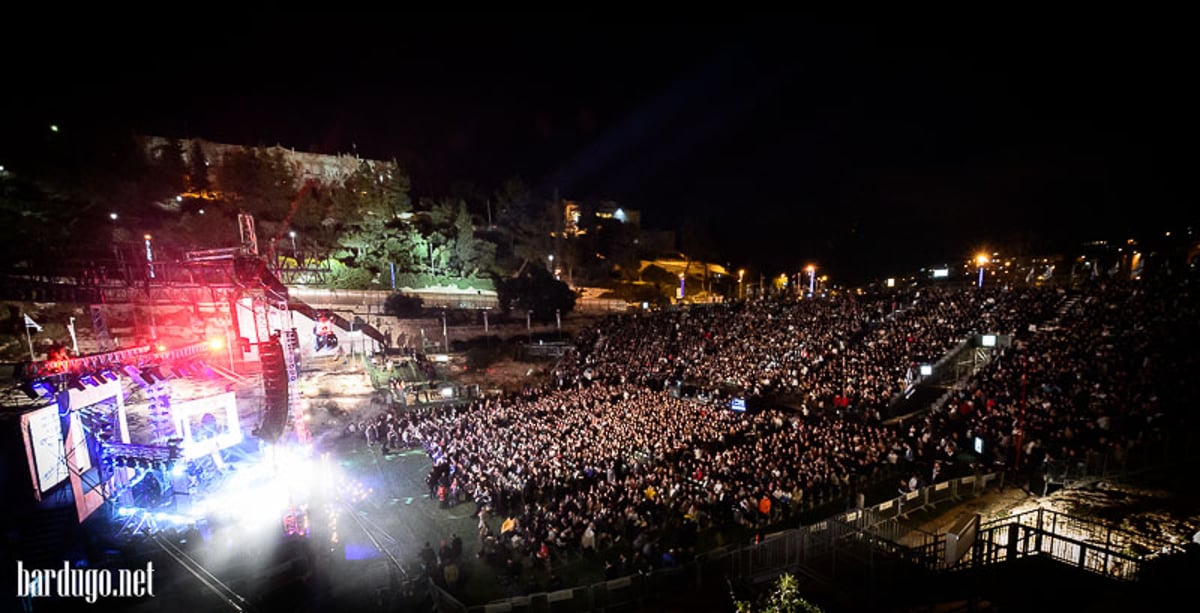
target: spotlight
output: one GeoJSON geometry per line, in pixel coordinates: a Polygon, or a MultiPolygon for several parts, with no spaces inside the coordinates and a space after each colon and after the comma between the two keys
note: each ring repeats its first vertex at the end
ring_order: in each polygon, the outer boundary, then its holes
{"type": "Polygon", "coordinates": [[[41,397],[50,397],[57,391],[52,383],[42,380],[37,380],[24,383],[21,387],[22,391],[32,400],[36,400],[41,397]]]}
{"type": "Polygon", "coordinates": [[[142,376],[147,382],[151,384],[157,381],[163,381],[167,379],[167,377],[163,375],[161,369],[157,366],[152,366],[142,369],[142,376]]]}
{"type": "Polygon", "coordinates": [[[143,374],[143,371],[132,365],[125,365],[123,368],[124,372],[136,383],[140,386],[145,387],[151,384],[143,374]]]}

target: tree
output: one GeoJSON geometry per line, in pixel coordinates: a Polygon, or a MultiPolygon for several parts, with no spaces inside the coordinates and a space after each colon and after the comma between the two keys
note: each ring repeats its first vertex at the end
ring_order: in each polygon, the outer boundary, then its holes
{"type": "Polygon", "coordinates": [[[8,269],[27,268],[45,274],[50,267],[62,263],[69,255],[80,255],[76,250],[93,245],[107,244],[107,238],[98,230],[112,227],[96,219],[84,217],[85,207],[81,202],[63,197],[56,197],[41,190],[33,183],[10,171],[0,174],[0,226],[5,229],[4,240],[0,242],[0,254],[8,269]]]}
{"type": "Polygon", "coordinates": [[[673,274],[657,265],[651,264],[644,269],[641,274],[641,279],[645,282],[652,284],[659,289],[660,295],[671,298],[675,297],[676,293],[675,289],[678,285],[679,281],[678,276],[673,274]]]}
{"type": "Polygon", "coordinates": [[[795,576],[789,573],[785,573],[779,577],[774,590],[765,602],[760,603],[757,607],[746,601],[734,599],[738,613],[822,613],[822,608],[802,598],[799,593],[799,583],[795,576]]]}
{"type": "Polygon", "coordinates": [[[487,240],[476,239],[474,231],[474,224],[465,202],[460,201],[458,211],[454,221],[454,251],[453,262],[461,278],[474,278],[485,272],[489,273],[494,272],[496,246],[487,240]]]}
{"type": "Polygon", "coordinates": [[[535,267],[518,277],[504,280],[499,283],[497,290],[500,308],[505,312],[518,311],[532,311],[532,318],[542,321],[554,320],[556,313],[564,315],[574,309],[576,294],[564,282],[554,279],[550,273],[539,267],[535,267]]]}
{"type": "Polygon", "coordinates": [[[495,196],[497,227],[508,239],[508,248],[504,254],[512,260],[505,266],[514,270],[513,277],[519,276],[532,264],[536,263],[540,267],[545,263],[548,255],[554,253],[554,234],[561,230],[561,219],[555,203],[539,201],[519,179],[509,179],[495,196]]]}
{"type": "Polygon", "coordinates": [[[394,293],[387,298],[384,305],[384,310],[386,314],[402,318],[412,318],[419,317],[423,311],[423,301],[420,296],[398,293],[394,293]]]}
{"type": "Polygon", "coordinates": [[[225,153],[217,172],[217,182],[224,199],[236,209],[244,210],[254,216],[257,222],[282,222],[289,216],[291,204],[297,193],[296,177],[280,151],[264,151],[256,149],[238,148],[225,153]]]}
{"type": "Polygon", "coordinates": [[[209,206],[202,215],[199,211],[183,213],[175,224],[167,225],[160,231],[163,241],[187,249],[204,249],[236,246],[240,240],[237,229],[236,217],[231,215],[220,206],[209,206]]]}
{"type": "MultiPolygon", "coordinates": [[[[334,257],[346,266],[366,270],[372,280],[395,264],[400,271],[412,271],[423,260],[418,255],[419,239],[411,220],[412,205],[409,196],[409,180],[407,174],[393,163],[376,166],[364,161],[354,175],[347,179],[341,188],[330,190],[327,216],[321,223],[337,238],[334,257]]],[[[355,278],[359,281],[368,277],[361,275],[355,278]]]]}
{"type": "Polygon", "coordinates": [[[206,191],[210,188],[209,175],[209,163],[198,140],[194,140],[191,145],[188,156],[187,183],[189,190],[194,193],[200,193],[206,191]]]}
{"type": "Polygon", "coordinates": [[[187,183],[188,167],[184,160],[184,155],[181,142],[174,139],[167,139],[164,143],[154,148],[151,152],[148,177],[163,197],[169,200],[186,191],[187,183]]]}

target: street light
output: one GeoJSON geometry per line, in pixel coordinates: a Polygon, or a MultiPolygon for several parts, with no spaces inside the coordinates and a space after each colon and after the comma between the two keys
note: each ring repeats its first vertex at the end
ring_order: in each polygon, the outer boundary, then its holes
{"type": "Polygon", "coordinates": [[[743,282],[745,271],[745,269],[738,269],[738,295],[739,299],[744,299],[744,286],[743,282]]]}
{"type": "Polygon", "coordinates": [[[978,267],[978,278],[977,287],[982,288],[984,277],[984,266],[990,261],[989,258],[986,254],[981,253],[976,256],[975,260],[978,267]]]}
{"type": "Polygon", "coordinates": [[[806,270],[809,274],[809,292],[810,296],[814,295],[815,291],[815,273],[816,269],[815,265],[809,265],[807,266],[806,270]]]}
{"type": "Polygon", "coordinates": [[[295,257],[296,251],[296,244],[295,240],[296,236],[296,231],[289,231],[289,237],[290,237],[293,250],[293,257],[295,257]]]}
{"type": "Polygon", "coordinates": [[[152,238],[150,234],[145,234],[144,237],[146,253],[146,259],[148,266],[148,273],[150,278],[155,278],[155,272],[153,266],[153,257],[151,243],[152,238]]]}

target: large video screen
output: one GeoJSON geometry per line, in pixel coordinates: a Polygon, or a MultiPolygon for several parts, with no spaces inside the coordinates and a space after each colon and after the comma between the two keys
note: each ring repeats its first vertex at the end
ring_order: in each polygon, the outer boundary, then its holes
{"type": "Polygon", "coordinates": [[[31,468],[36,481],[34,485],[41,494],[57,485],[68,477],[68,468],[65,459],[65,450],[61,423],[57,405],[50,405],[21,416],[22,430],[25,441],[27,454],[31,461],[31,468]]]}

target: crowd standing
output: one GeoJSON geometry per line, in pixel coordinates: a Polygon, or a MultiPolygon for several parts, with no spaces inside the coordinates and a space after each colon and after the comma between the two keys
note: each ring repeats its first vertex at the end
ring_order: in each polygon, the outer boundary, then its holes
{"type": "Polygon", "coordinates": [[[1194,340],[1198,320],[1194,290],[1186,281],[1162,288],[1100,282],[1081,290],[1042,288],[936,289],[813,300],[769,299],[672,311],[612,317],[578,335],[575,351],[560,363],[552,383],[461,405],[385,412],[361,428],[368,442],[389,450],[421,446],[434,462],[426,481],[431,499],[442,505],[472,504],[478,519],[479,553],[495,566],[517,573],[523,561],[550,569],[565,556],[605,553],[607,574],[681,564],[694,552],[698,534],[707,529],[757,528],[796,514],[806,499],[845,496],[865,484],[899,474],[902,492],[942,479],[979,438],[985,445],[980,462],[1031,465],[1098,452],[1117,454],[1160,440],[1177,418],[1163,390],[1181,391],[1195,359],[1179,332],[1194,340]],[[899,424],[884,423],[888,405],[914,381],[914,366],[938,359],[976,332],[1006,335],[1014,340],[940,407],[899,424]],[[744,413],[727,410],[730,397],[788,398],[790,406],[744,413]],[[683,385],[693,390],[693,398],[680,398],[683,385]]]}

